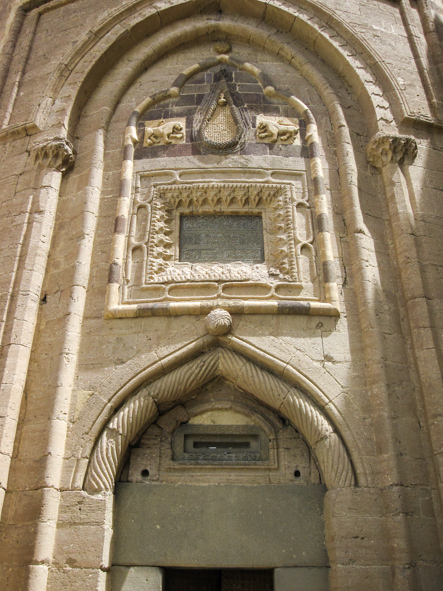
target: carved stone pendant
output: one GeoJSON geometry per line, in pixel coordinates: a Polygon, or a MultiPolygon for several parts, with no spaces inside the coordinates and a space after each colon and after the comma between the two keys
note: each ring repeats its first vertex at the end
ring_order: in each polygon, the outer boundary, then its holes
{"type": "Polygon", "coordinates": [[[225,73],[221,71],[218,76],[219,80],[215,82],[209,93],[204,98],[196,114],[194,122],[194,138],[203,153],[225,154],[237,151],[243,148],[246,143],[247,133],[250,123],[245,109],[236,105],[229,88],[225,73]]]}

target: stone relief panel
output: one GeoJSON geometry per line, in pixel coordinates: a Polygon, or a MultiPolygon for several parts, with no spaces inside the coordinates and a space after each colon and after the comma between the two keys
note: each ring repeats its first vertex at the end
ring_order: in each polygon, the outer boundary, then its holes
{"type": "Polygon", "coordinates": [[[204,171],[159,171],[139,172],[136,176],[136,187],[127,242],[123,302],[193,299],[238,298],[267,299],[319,298],[315,233],[304,173],[282,171],[279,178],[278,171],[269,172],[268,180],[243,182],[231,178],[241,178],[243,171],[232,169],[219,172],[217,181],[208,179],[204,171]],[[164,183],[169,174],[172,180],[164,183]]]}
{"type": "MultiPolygon", "coordinates": [[[[251,124],[247,109],[242,109],[237,106],[229,89],[227,77],[223,70],[218,73],[219,79],[211,88],[210,92],[206,94],[196,112],[193,124],[194,128],[193,132],[194,138],[203,153],[226,154],[238,151],[245,146],[247,139],[247,133],[251,124]]],[[[240,96],[238,95],[237,101],[242,103],[240,96]]]]}
{"type": "Polygon", "coordinates": [[[262,88],[253,75],[225,66],[213,68],[208,71],[197,74],[188,80],[179,98],[162,101],[143,115],[137,127],[139,141],[135,149],[135,160],[207,154],[223,155],[236,154],[289,157],[308,157],[307,146],[302,144],[306,133],[306,123],[297,116],[297,112],[282,101],[265,97],[262,88]],[[171,142],[157,141],[145,143],[145,130],[160,127],[162,120],[169,123],[180,122],[186,129],[185,139],[171,142]]]}
{"type": "Polygon", "coordinates": [[[179,75],[171,88],[158,96],[146,98],[131,114],[125,132],[125,149],[109,271],[105,317],[198,314],[221,308],[233,313],[339,315],[339,299],[335,275],[335,265],[328,211],[329,206],[323,177],[316,122],[308,107],[294,96],[276,92],[263,72],[256,67],[224,55],[198,64],[179,75]],[[182,131],[186,140],[180,145],[170,145],[166,142],[181,142],[182,131]],[[161,158],[167,158],[167,164],[162,166],[161,158]],[[311,202],[306,190],[309,184],[311,202]]]}
{"type": "Polygon", "coordinates": [[[155,121],[148,121],[144,122],[144,127],[143,146],[146,147],[184,143],[186,138],[186,118],[176,118],[174,119],[170,119],[155,121]]]}
{"type": "Polygon", "coordinates": [[[291,145],[296,141],[299,130],[299,124],[297,119],[284,117],[274,117],[261,114],[257,116],[256,129],[256,141],[259,143],[282,144],[291,145]]]}

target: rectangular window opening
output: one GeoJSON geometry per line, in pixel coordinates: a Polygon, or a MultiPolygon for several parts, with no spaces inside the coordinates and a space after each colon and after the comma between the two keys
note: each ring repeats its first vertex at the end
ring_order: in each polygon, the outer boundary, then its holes
{"type": "Polygon", "coordinates": [[[193,441],[193,449],[226,450],[234,450],[232,449],[240,450],[249,450],[251,446],[251,441],[239,442],[228,441],[224,442],[216,441],[218,442],[210,441],[193,441]]]}
{"type": "Polygon", "coordinates": [[[227,462],[231,464],[239,464],[265,461],[269,460],[269,441],[267,436],[261,428],[255,425],[214,425],[192,424],[188,423],[180,426],[173,434],[172,443],[172,460],[200,464],[212,464],[220,462],[227,462]]]}
{"type": "Polygon", "coordinates": [[[215,452],[227,454],[237,452],[246,452],[259,454],[260,450],[260,446],[259,435],[251,434],[239,435],[220,434],[208,438],[208,434],[184,434],[184,449],[185,453],[206,453],[211,454],[215,452]]]}

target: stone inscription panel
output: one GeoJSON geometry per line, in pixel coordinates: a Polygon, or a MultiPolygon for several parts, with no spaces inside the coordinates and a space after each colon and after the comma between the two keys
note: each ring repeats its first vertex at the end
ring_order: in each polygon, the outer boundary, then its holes
{"type": "Polygon", "coordinates": [[[182,215],[180,219],[180,232],[179,261],[184,262],[196,263],[211,262],[228,263],[238,261],[249,264],[258,264],[264,262],[264,251],[263,222],[261,216],[241,215],[182,215]]]}

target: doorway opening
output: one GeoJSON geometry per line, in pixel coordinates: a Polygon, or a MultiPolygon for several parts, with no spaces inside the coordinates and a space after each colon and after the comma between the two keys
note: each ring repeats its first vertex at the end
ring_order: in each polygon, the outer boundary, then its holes
{"type": "Polygon", "coordinates": [[[273,569],[192,569],[166,568],[164,572],[165,576],[165,591],[273,591],[273,569]]]}

